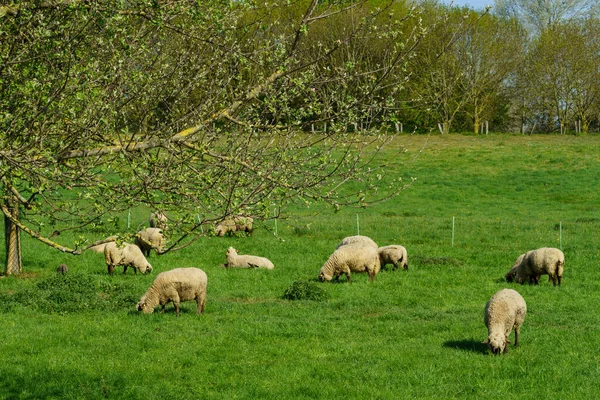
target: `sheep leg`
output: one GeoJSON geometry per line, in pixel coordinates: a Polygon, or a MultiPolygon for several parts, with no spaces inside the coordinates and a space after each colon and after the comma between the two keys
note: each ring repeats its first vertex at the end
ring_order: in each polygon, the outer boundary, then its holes
{"type": "Polygon", "coordinates": [[[179,302],[175,302],[174,300],[174,304],[176,312],[177,317],[180,317],[180,311],[179,302]]]}
{"type": "Polygon", "coordinates": [[[520,329],[521,328],[517,326],[516,328],[515,326],[515,342],[514,346],[517,347],[518,345],[520,329]]]}
{"type": "Polygon", "coordinates": [[[558,286],[562,285],[561,284],[562,276],[558,275],[557,278],[558,286]]]}
{"type": "Polygon", "coordinates": [[[127,265],[124,265],[123,275],[124,273],[125,275],[128,267],[127,266],[127,265]]]}
{"type": "Polygon", "coordinates": [[[114,265],[107,265],[108,273],[109,275],[113,275],[114,269],[114,265]]]}
{"type": "Polygon", "coordinates": [[[347,278],[347,281],[350,283],[352,283],[351,276],[349,272],[346,272],[345,274],[347,278]]]}
{"type": "Polygon", "coordinates": [[[368,271],[369,279],[372,283],[374,280],[374,271],[368,271]]]}
{"type": "Polygon", "coordinates": [[[205,299],[206,301],[205,295],[202,294],[197,297],[197,313],[198,315],[202,313],[204,313],[205,299]]]}

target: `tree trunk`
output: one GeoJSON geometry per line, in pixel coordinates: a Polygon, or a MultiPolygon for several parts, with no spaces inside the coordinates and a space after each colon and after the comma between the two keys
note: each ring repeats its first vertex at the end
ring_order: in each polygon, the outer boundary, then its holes
{"type": "MultiPolygon", "coordinates": [[[[19,275],[22,271],[21,239],[20,228],[16,225],[6,216],[4,216],[5,234],[6,258],[6,275],[19,275]]],[[[7,208],[15,219],[18,219],[19,214],[18,201],[10,196],[6,203],[7,208]]]]}

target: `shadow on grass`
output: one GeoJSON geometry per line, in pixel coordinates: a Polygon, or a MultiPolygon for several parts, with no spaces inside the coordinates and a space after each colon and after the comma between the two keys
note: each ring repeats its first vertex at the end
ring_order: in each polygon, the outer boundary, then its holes
{"type": "Polygon", "coordinates": [[[443,346],[447,348],[458,349],[458,350],[469,351],[482,354],[486,354],[488,351],[488,346],[479,340],[469,339],[464,339],[460,340],[452,340],[444,342],[443,346]]]}

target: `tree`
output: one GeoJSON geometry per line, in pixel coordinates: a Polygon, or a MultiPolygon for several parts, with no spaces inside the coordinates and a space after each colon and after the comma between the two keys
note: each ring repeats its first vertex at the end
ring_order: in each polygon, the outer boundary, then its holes
{"type": "MultiPolygon", "coordinates": [[[[357,23],[325,42],[310,40],[312,30],[322,30],[331,17],[364,9],[364,2],[329,1],[273,2],[212,0],[206,1],[171,0],[144,2],[62,0],[43,2],[22,0],[0,8],[0,111],[0,175],[7,250],[6,274],[21,273],[20,230],[60,251],[76,254],[97,243],[81,237],[69,246],[59,242],[61,232],[101,224],[114,213],[141,205],[169,213],[174,230],[171,250],[191,243],[202,225],[239,213],[265,217],[273,205],[284,206],[292,201],[324,201],[335,206],[363,205],[395,195],[405,184],[396,179],[382,180],[384,172],[371,162],[390,136],[349,136],[342,122],[355,110],[364,107],[363,99],[336,100],[338,106],[326,114],[328,119],[338,122],[327,134],[311,135],[302,130],[321,115],[311,110],[328,108],[324,100],[334,95],[324,92],[314,95],[316,89],[328,88],[324,81],[351,86],[359,76],[325,68],[327,61],[340,56],[351,41],[378,36],[375,20],[393,4],[393,0],[366,11],[357,23]],[[358,191],[345,190],[344,183],[352,179],[362,184],[358,191]]],[[[360,84],[376,100],[383,78],[400,72],[421,32],[414,32],[412,36],[395,35],[387,63],[372,73],[376,78],[360,84]]],[[[368,106],[377,114],[383,102],[375,101],[368,106]]]]}
{"type": "Polygon", "coordinates": [[[517,19],[527,27],[531,33],[538,34],[550,27],[565,20],[586,18],[592,15],[597,15],[600,10],[600,6],[596,0],[494,0],[494,12],[505,17],[517,19]]]}

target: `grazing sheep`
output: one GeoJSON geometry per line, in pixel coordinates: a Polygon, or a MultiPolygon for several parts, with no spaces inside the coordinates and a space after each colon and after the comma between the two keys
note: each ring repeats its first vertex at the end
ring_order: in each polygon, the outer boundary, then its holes
{"type": "Polygon", "coordinates": [[[141,249],[143,254],[147,257],[149,256],[152,249],[159,253],[163,250],[164,244],[164,236],[161,228],[146,228],[136,233],[135,240],[135,244],[141,249]]]}
{"type": "Polygon", "coordinates": [[[138,270],[143,273],[149,273],[152,271],[152,267],[147,261],[139,247],[133,244],[124,243],[119,249],[114,241],[106,244],[104,253],[109,275],[112,275],[116,266],[123,265],[124,267],[124,275],[126,272],[128,267],[132,267],[137,275],[138,270]]]}
{"type": "Polygon", "coordinates": [[[562,251],[556,248],[539,248],[541,249],[532,250],[526,253],[520,263],[517,267],[514,279],[516,283],[523,283],[527,282],[537,284],[539,283],[539,277],[545,274],[549,275],[549,281],[551,280],[554,286],[561,284],[564,267],[564,255],[562,251]]]}
{"type": "Polygon", "coordinates": [[[337,249],[341,248],[340,247],[352,244],[364,244],[369,245],[377,249],[378,245],[370,238],[366,236],[357,235],[355,236],[350,236],[345,238],[338,244],[337,249]]]}
{"type": "Polygon", "coordinates": [[[168,271],[159,273],[151,286],[141,298],[136,307],[137,310],[148,314],[153,312],[156,306],[161,305],[163,313],[168,302],[173,302],[178,318],[180,314],[179,302],[188,301],[195,300],[197,303],[197,314],[203,313],[206,301],[207,275],[203,270],[196,268],[178,268],[168,271]]]}
{"type": "Polygon", "coordinates": [[[380,260],[377,248],[369,245],[361,244],[343,245],[332,253],[321,269],[319,275],[320,282],[327,281],[331,281],[335,276],[335,280],[339,279],[340,275],[345,274],[349,283],[351,281],[351,272],[367,272],[369,276],[370,281],[374,281],[374,276],[380,271],[380,260]]]}
{"type": "Polygon", "coordinates": [[[518,347],[520,328],[525,318],[526,312],[526,304],[522,296],[514,290],[510,289],[502,289],[494,294],[486,304],[484,321],[488,331],[488,337],[483,343],[488,345],[493,354],[500,354],[508,351],[509,336],[514,327],[515,333],[515,342],[514,346],[518,347]]]}
{"type": "Polygon", "coordinates": [[[259,268],[274,269],[274,264],[268,259],[264,257],[255,256],[251,255],[238,255],[236,249],[229,247],[226,253],[226,258],[227,262],[223,266],[227,268],[259,268]]]}
{"type": "Polygon", "coordinates": [[[68,271],[68,266],[65,264],[60,264],[58,268],[57,269],[57,274],[59,275],[63,275],[67,273],[68,271]]]}
{"type": "Polygon", "coordinates": [[[224,236],[226,233],[231,235],[237,232],[247,232],[250,236],[253,231],[253,218],[249,216],[238,215],[231,217],[227,217],[223,220],[218,223],[215,227],[215,234],[220,237],[224,236]]]}
{"type": "Polygon", "coordinates": [[[156,211],[152,213],[151,214],[149,218],[149,223],[150,227],[162,229],[163,231],[167,231],[168,227],[168,219],[166,215],[161,211],[156,211]]]}
{"type": "Polygon", "coordinates": [[[400,245],[388,245],[390,246],[379,247],[378,250],[380,262],[382,268],[387,264],[394,264],[394,270],[398,269],[400,264],[404,270],[408,270],[408,257],[407,253],[406,248],[400,245]]]}

